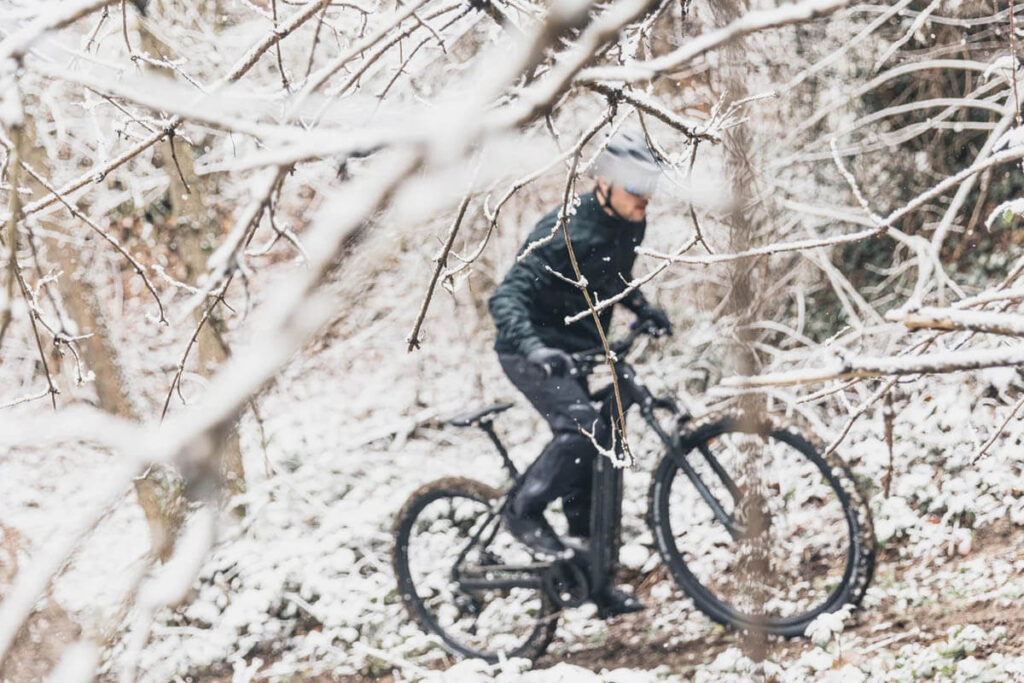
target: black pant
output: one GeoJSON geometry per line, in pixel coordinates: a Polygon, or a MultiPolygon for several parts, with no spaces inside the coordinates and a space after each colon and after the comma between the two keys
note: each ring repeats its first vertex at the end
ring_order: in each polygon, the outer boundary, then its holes
{"type": "Polygon", "coordinates": [[[499,354],[499,361],[507,376],[547,421],[554,437],[520,478],[510,500],[511,513],[520,516],[539,514],[555,499],[562,498],[570,535],[589,537],[593,458],[598,454],[592,441],[580,431],[591,433],[602,446],[608,443],[611,427],[590,402],[585,377],[547,377],[542,369],[516,354],[499,354]]]}

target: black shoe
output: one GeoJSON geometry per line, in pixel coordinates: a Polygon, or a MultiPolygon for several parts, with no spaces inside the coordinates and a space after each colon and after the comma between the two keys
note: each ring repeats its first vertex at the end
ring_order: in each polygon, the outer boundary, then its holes
{"type": "Polygon", "coordinates": [[[589,555],[590,543],[590,539],[587,537],[572,535],[568,535],[570,536],[560,539],[566,547],[573,551],[577,555],[589,555]]]}
{"type": "Polygon", "coordinates": [[[607,619],[624,614],[633,613],[645,610],[646,606],[638,599],[631,594],[614,587],[608,587],[593,597],[593,602],[598,606],[598,618],[607,619]]]}
{"type": "Polygon", "coordinates": [[[506,508],[503,517],[507,529],[514,537],[525,545],[536,558],[545,561],[551,561],[559,559],[566,559],[572,556],[572,551],[568,550],[546,520],[541,513],[520,516],[513,514],[510,509],[506,508]]]}

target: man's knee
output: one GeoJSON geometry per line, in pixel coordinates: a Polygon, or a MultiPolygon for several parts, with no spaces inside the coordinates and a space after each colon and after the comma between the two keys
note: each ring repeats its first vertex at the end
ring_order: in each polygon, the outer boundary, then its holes
{"type": "Polygon", "coordinates": [[[581,462],[588,461],[596,454],[596,448],[591,438],[583,434],[578,429],[571,431],[559,431],[555,433],[552,445],[562,458],[579,458],[581,462]]]}

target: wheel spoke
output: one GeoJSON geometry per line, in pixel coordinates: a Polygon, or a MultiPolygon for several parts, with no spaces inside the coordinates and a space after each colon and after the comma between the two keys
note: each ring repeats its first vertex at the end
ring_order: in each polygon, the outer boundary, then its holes
{"type": "MultiPolygon", "coordinates": [[[[554,608],[539,586],[522,585],[495,591],[485,587],[492,579],[498,585],[502,579],[502,571],[521,574],[528,570],[529,557],[506,531],[489,526],[498,522],[492,516],[491,497],[457,490],[430,490],[429,485],[413,496],[402,513],[415,518],[415,523],[398,523],[396,546],[405,552],[396,552],[396,574],[403,586],[403,596],[420,625],[440,636],[445,647],[457,654],[482,657],[493,661],[502,656],[537,656],[553,635],[554,622],[548,619],[554,608]],[[466,589],[462,582],[471,574],[475,587],[466,589]]],[[[458,480],[466,488],[483,486],[468,480],[458,480]]]]}
{"type": "Polygon", "coordinates": [[[854,480],[844,468],[828,465],[807,441],[787,430],[774,430],[770,435],[739,432],[741,421],[728,415],[693,428],[704,436],[681,440],[692,453],[685,463],[678,455],[665,459],[657,471],[651,514],[659,546],[677,580],[703,610],[717,620],[739,626],[795,635],[823,608],[838,609],[847,600],[856,601],[862,595],[873,564],[872,548],[862,543],[865,532],[858,527],[859,515],[847,509],[854,480]],[[725,518],[707,502],[709,498],[735,503],[725,518]],[[700,492],[695,484],[702,482],[708,490],[700,492]]]}

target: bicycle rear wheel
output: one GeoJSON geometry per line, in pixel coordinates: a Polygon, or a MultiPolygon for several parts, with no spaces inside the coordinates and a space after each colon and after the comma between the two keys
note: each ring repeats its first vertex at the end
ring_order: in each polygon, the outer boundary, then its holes
{"type": "Polygon", "coordinates": [[[648,520],[664,561],[680,587],[692,597],[697,607],[717,622],[737,629],[765,632],[791,637],[802,635],[809,623],[821,613],[834,611],[846,604],[859,604],[874,572],[875,546],[870,511],[848,468],[833,454],[828,457],[791,426],[772,417],[757,425],[737,413],[710,415],[681,433],[678,450],[662,459],[652,480],[648,520]],[[684,460],[722,508],[718,516],[686,471],[684,460]]]}
{"type": "Polygon", "coordinates": [[[426,631],[437,635],[448,652],[462,656],[480,658],[493,663],[502,658],[522,657],[533,659],[541,655],[553,638],[559,613],[540,583],[540,572],[531,570],[531,557],[501,525],[498,513],[501,492],[478,481],[462,478],[445,478],[428,484],[413,493],[395,519],[393,565],[402,598],[411,616],[426,631]]]}

